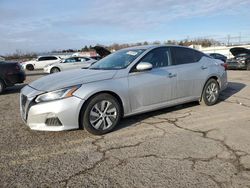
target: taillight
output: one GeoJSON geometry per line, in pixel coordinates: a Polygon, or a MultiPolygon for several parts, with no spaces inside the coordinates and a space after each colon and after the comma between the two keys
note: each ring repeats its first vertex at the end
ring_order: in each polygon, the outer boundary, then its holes
{"type": "Polygon", "coordinates": [[[227,63],[222,63],[221,66],[223,66],[226,71],[228,67],[227,63]]]}

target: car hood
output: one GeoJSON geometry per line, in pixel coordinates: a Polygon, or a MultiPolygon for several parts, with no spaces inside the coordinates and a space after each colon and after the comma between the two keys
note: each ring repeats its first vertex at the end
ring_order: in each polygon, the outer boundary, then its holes
{"type": "Polygon", "coordinates": [[[93,82],[103,80],[111,79],[116,74],[117,70],[100,70],[80,69],[76,69],[78,70],[67,71],[53,74],[46,76],[43,77],[29,84],[29,86],[37,90],[42,91],[51,91],[71,86],[93,82]]]}
{"type": "Polygon", "coordinates": [[[245,48],[239,47],[234,47],[236,48],[231,48],[230,51],[234,56],[236,56],[240,54],[250,54],[250,50],[245,48]]]}

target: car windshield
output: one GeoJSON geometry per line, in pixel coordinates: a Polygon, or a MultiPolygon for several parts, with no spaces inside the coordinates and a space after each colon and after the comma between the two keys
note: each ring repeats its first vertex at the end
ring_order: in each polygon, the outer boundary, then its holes
{"type": "Polygon", "coordinates": [[[129,50],[121,50],[109,55],[106,57],[100,60],[91,66],[89,69],[102,69],[106,70],[115,69],[121,69],[125,68],[131,63],[146,50],[142,49],[131,49],[129,50]]]}

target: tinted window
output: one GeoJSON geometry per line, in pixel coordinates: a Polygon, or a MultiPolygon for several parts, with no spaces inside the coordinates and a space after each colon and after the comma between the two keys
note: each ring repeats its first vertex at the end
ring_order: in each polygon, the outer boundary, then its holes
{"type": "Polygon", "coordinates": [[[173,47],[172,50],[173,60],[172,64],[175,65],[179,65],[184,64],[193,63],[197,61],[195,57],[194,56],[194,50],[188,48],[178,47],[173,47]]]}
{"type": "Polygon", "coordinates": [[[39,61],[43,61],[52,60],[56,60],[58,59],[54,56],[43,56],[45,57],[41,57],[37,60],[39,61]]]}
{"type": "Polygon", "coordinates": [[[140,62],[147,62],[152,64],[153,66],[153,68],[168,66],[169,64],[169,55],[170,51],[169,48],[159,48],[155,49],[146,54],[141,60],[140,62]]]}
{"type": "Polygon", "coordinates": [[[193,49],[194,54],[194,58],[195,62],[196,62],[200,61],[203,56],[204,56],[204,54],[198,51],[194,50],[193,49]]]}

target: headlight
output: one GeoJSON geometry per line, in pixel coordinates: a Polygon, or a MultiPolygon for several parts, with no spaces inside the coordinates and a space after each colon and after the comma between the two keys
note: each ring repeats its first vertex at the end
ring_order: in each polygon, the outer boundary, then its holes
{"type": "Polygon", "coordinates": [[[35,100],[36,103],[45,102],[61,99],[73,96],[73,93],[82,85],[77,85],[79,86],[74,86],[65,88],[58,90],[42,94],[38,96],[35,100]]]}

